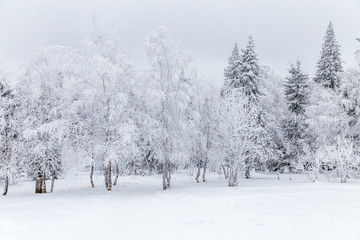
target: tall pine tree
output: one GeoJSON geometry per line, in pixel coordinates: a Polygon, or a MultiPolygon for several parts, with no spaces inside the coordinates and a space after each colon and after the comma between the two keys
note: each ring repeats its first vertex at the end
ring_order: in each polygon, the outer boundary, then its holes
{"type": "Polygon", "coordinates": [[[340,53],[340,46],[337,41],[334,32],[332,23],[330,21],[325,35],[320,58],[317,63],[317,69],[316,74],[314,79],[317,83],[321,84],[325,87],[335,89],[339,87],[339,74],[343,71],[341,58],[340,53]]]}
{"type": "Polygon", "coordinates": [[[282,167],[286,166],[292,171],[296,166],[299,156],[302,152],[306,125],[305,124],[305,107],[308,102],[308,89],[309,87],[308,82],[309,76],[303,72],[301,68],[301,62],[297,61],[296,65],[291,65],[289,71],[289,75],[286,79],[285,86],[285,98],[287,102],[288,112],[289,110],[289,116],[284,124],[284,130],[285,138],[288,144],[286,157],[283,162],[282,167]]]}

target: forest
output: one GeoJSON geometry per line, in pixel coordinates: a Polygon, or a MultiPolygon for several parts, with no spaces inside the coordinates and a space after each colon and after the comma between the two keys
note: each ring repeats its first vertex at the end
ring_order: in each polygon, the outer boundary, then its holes
{"type": "Polygon", "coordinates": [[[256,49],[256,36],[249,36],[246,46],[222,46],[229,49],[228,63],[224,68],[223,86],[219,89],[207,79],[198,73],[192,57],[178,46],[165,26],[159,25],[145,39],[144,45],[148,62],[147,70],[136,69],[117,30],[105,31],[99,22],[94,22],[94,26],[80,48],[61,46],[49,46],[42,49],[29,61],[11,73],[0,71],[0,178],[4,185],[3,195],[11,194],[11,187],[26,181],[34,181],[34,193],[48,193],[56,191],[56,181],[84,173],[88,174],[88,188],[104,188],[110,191],[118,185],[120,176],[137,176],[160,175],[159,188],[166,190],[172,187],[172,173],[192,169],[193,183],[207,182],[207,173],[219,173],[226,181],[226,186],[235,187],[258,172],[276,174],[279,179],[285,174],[291,178],[300,174],[306,175],[309,182],[316,182],[321,177],[325,177],[328,181],[345,183],[350,179],[360,179],[360,50],[354,53],[355,67],[344,69],[341,57],[341,44],[337,40],[332,22],[324,31],[323,45],[319,47],[319,55],[315,76],[310,76],[302,66],[301,59],[296,59],[289,65],[287,77],[282,79],[270,67],[263,65],[256,49]],[[101,175],[103,180],[95,181],[94,175],[101,175]]]}

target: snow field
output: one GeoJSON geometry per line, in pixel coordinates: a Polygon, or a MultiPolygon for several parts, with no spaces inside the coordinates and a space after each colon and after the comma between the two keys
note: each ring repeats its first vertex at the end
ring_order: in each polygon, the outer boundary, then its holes
{"type": "Polygon", "coordinates": [[[102,176],[95,177],[96,189],[91,189],[85,176],[74,181],[62,180],[56,181],[55,192],[51,194],[33,194],[34,182],[26,182],[21,185],[10,186],[9,196],[0,198],[0,240],[25,239],[51,239],[55,240],[74,239],[129,239],[251,239],[360,239],[360,185],[357,181],[346,184],[322,182],[310,183],[305,176],[292,176],[293,180],[289,181],[288,176],[282,176],[278,181],[276,175],[255,174],[254,179],[242,180],[237,188],[228,188],[226,181],[216,174],[208,177],[209,182],[196,184],[193,177],[183,174],[174,174],[172,189],[165,191],[161,190],[161,176],[129,176],[120,178],[119,185],[114,187],[112,192],[108,192],[104,189],[102,176]]]}

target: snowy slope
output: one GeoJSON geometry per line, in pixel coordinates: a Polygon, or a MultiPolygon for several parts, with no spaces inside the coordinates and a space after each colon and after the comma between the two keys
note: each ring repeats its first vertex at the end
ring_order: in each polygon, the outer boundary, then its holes
{"type": "Polygon", "coordinates": [[[360,239],[360,184],[355,182],[344,184],[323,182],[309,183],[304,176],[297,176],[291,181],[284,175],[279,182],[275,175],[256,175],[253,179],[240,181],[240,186],[236,188],[226,188],[226,181],[216,175],[209,176],[209,182],[196,184],[193,178],[185,174],[174,174],[172,188],[167,191],[161,191],[161,177],[121,177],[118,186],[111,192],[104,191],[103,178],[99,176],[95,179],[97,184],[95,189],[90,189],[87,177],[78,178],[76,182],[63,180],[56,182],[54,194],[34,195],[32,181],[10,187],[8,196],[0,198],[0,240],[25,239],[50,239],[54,240],[75,239],[135,239],[180,239],[184,240],[195,239],[307,239],[360,239]]]}

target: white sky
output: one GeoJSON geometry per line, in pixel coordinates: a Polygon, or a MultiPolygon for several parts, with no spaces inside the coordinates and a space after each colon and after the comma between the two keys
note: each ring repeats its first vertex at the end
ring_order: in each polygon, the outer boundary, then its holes
{"type": "Polygon", "coordinates": [[[354,40],[360,36],[360,0],[194,0],[81,0],[0,0],[0,58],[3,66],[12,68],[29,59],[39,48],[51,45],[64,45],[79,47],[91,25],[93,12],[97,15],[109,29],[116,26],[125,26],[127,30],[124,34],[124,41],[128,47],[128,51],[136,66],[141,69],[146,66],[146,60],[144,48],[144,39],[158,23],[164,23],[169,29],[173,38],[179,41],[181,47],[189,52],[194,58],[200,73],[218,84],[223,84],[223,70],[236,40],[242,48],[246,42],[249,34],[253,34],[258,54],[262,65],[270,65],[280,76],[285,76],[290,62],[301,59],[307,72],[313,74],[326,28],[330,20],[333,22],[337,38],[341,46],[342,57],[347,65],[353,65],[355,49],[360,49],[360,44],[354,40]]]}

